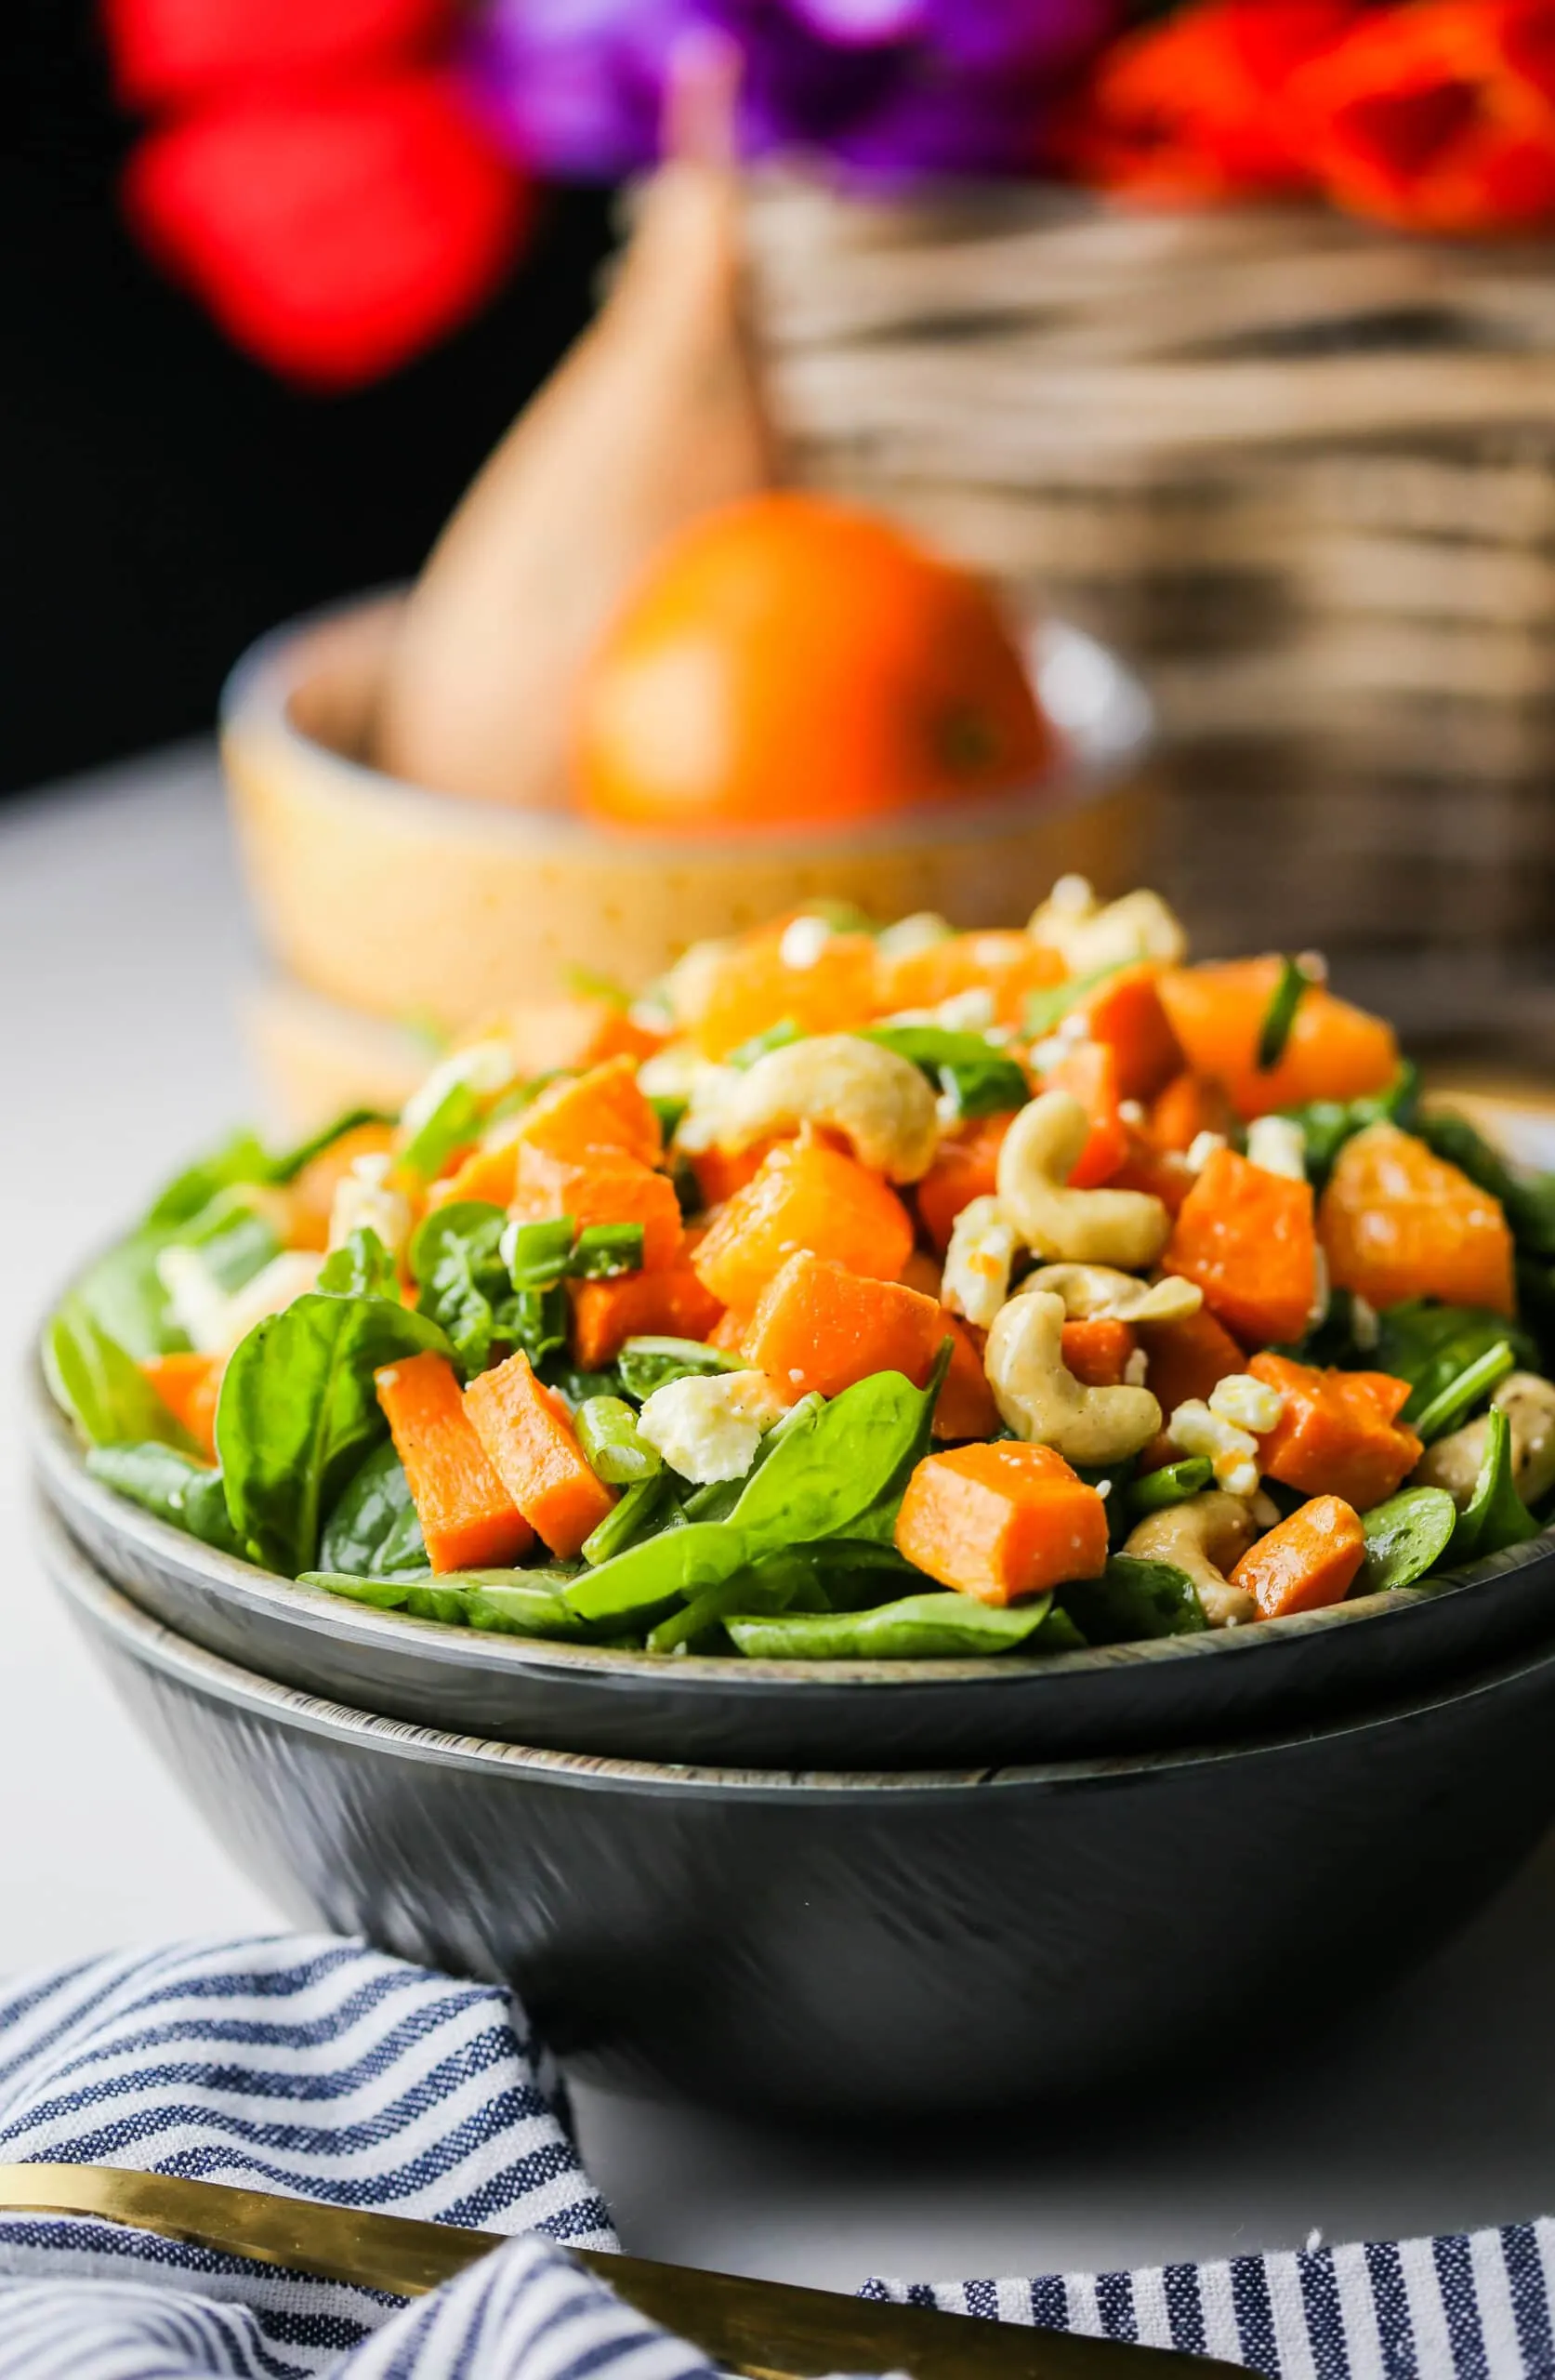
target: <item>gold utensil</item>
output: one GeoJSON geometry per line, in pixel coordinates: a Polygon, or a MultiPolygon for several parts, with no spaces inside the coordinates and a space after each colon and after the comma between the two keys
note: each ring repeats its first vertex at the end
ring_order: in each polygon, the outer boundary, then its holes
{"type": "MultiPolygon", "coordinates": [[[[906,2373],[915,2380],[1209,2380],[1240,2368],[1176,2352],[850,2298],[841,2294],[572,2248],[572,2257],[647,2318],[692,2343],[721,2370],[755,2380],[811,2380],[835,2373],[906,2373]]],[[[110,2220],[210,2250],[406,2297],[433,2290],[507,2241],[505,2235],[334,2206],[181,2177],[89,2165],[38,2162],[0,2167],[0,2211],[63,2214],[110,2220]]]]}

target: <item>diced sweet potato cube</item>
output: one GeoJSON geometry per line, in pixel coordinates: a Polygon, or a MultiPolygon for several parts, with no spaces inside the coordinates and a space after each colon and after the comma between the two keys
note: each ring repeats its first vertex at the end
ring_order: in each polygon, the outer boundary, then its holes
{"type": "Polygon", "coordinates": [[[1101,979],[1076,1005],[1091,1039],[1112,1050],[1117,1091],[1122,1098],[1144,1101],[1155,1095],[1182,1064],[1182,1053],[1159,996],[1160,969],[1150,961],[1118,969],[1101,979]]]}
{"type": "Polygon", "coordinates": [[[1018,930],[992,930],[956,934],[896,956],[881,955],[876,998],[881,1014],[933,1008],[969,991],[985,989],[993,993],[996,1021],[1020,1024],[1029,993],[1062,982],[1065,970],[1061,959],[1018,930]]]}
{"type": "Polygon", "coordinates": [[[523,1221],[552,1220],[570,1215],[581,1229],[598,1223],[640,1223],[643,1229],[643,1270],[656,1270],[673,1265],[681,1249],[683,1226],[679,1201],[669,1177],[628,1156],[610,1150],[590,1151],[579,1161],[560,1157],[531,1143],[520,1142],[512,1213],[523,1221]]]}
{"type": "Polygon", "coordinates": [[[863,1276],[832,1261],[801,1250],[789,1258],[761,1295],[740,1349],[745,1361],[766,1374],[781,1395],[794,1400],[814,1390],[830,1396],[883,1369],[900,1371],[920,1387],[927,1382],[942,1340],[949,1333],[939,1303],[895,1282],[863,1276]]]}
{"type": "Polygon", "coordinates": [[[895,1281],[914,1245],[911,1219],[900,1197],[889,1185],[845,1153],[803,1137],[773,1146],[752,1181],[730,1199],[712,1223],[692,1261],[697,1273],[714,1296],[730,1307],[751,1313],[767,1285],[795,1252],[802,1250],[839,1263],[857,1274],[895,1281]]]}
{"type": "Polygon", "coordinates": [[[1512,1237],[1498,1201],[1417,1139],[1389,1123],[1378,1123],[1355,1135],[1339,1152],[1320,1206],[1319,1227],[1334,1284],[1357,1292],[1377,1309],[1416,1296],[1432,1296],[1450,1303],[1479,1305],[1510,1316],[1516,1311],[1512,1237]]]}
{"type": "Polygon", "coordinates": [[[942,1255],[948,1247],[956,1216],[973,1198],[995,1193],[998,1153],[1013,1119],[1013,1114],[1001,1114],[972,1121],[944,1137],[929,1173],[916,1184],[916,1197],[919,1218],[935,1249],[942,1255]]]}
{"type": "Polygon", "coordinates": [[[1162,1151],[1186,1152],[1202,1133],[1211,1131],[1229,1138],[1237,1123],[1236,1114],[1221,1086],[1211,1078],[1185,1069],[1169,1081],[1151,1104],[1147,1122],[1148,1137],[1162,1151]]]}
{"type": "Polygon", "coordinates": [[[950,1364],[936,1404],[932,1428],[935,1438],[953,1441],[988,1438],[1000,1428],[1000,1416],[983,1367],[982,1336],[957,1316],[944,1312],[943,1328],[954,1342],[950,1364]]]}
{"type": "Polygon", "coordinates": [[[694,970],[677,976],[678,1014],[705,1055],[716,1059],[786,1020],[812,1032],[840,1031],[867,1021],[875,1012],[876,952],[873,936],[863,933],[833,933],[802,966],[784,959],[785,936],[765,932],[722,949],[700,954],[694,970]]]}
{"type": "Polygon", "coordinates": [[[1252,1356],[1245,1369],[1281,1394],[1285,1401],[1281,1420],[1260,1441],[1260,1471],[1309,1496],[1338,1497],[1363,1514],[1393,1494],[1420,1459],[1421,1440],[1395,1418],[1410,1393],[1410,1385],[1389,1375],[1317,1368],[1266,1352],[1252,1356]]]}
{"type": "Polygon", "coordinates": [[[612,1363],[627,1339],[639,1335],[666,1335],[703,1342],[719,1321],[724,1310],[689,1264],[679,1263],[665,1268],[629,1274],[613,1279],[570,1281],[573,1354],[580,1368],[599,1369],[612,1363]]]}
{"type": "Polygon", "coordinates": [[[698,1186],[702,1206],[705,1209],[717,1209],[754,1178],[770,1150],[776,1143],[767,1137],[738,1152],[726,1152],[716,1147],[692,1154],[689,1161],[698,1186]]]}
{"type": "Polygon", "coordinates": [[[638,1084],[636,1061],[620,1054],[579,1075],[549,1083],[520,1115],[516,1127],[517,1139],[575,1162],[583,1162],[592,1150],[618,1150],[652,1167],[663,1155],[662,1132],[657,1115],[638,1084]]]}
{"type": "Polygon", "coordinates": [[[916,1466],[903,1497],[895,1530],[897,1549],[938,1582],[990,1604],[1008,1605],[1071,1580],[1100,1575],[1108,1559],[1108,1525],[1104,1501],[1052,1448],[1005,1440],[962,1447],[929,1456],[916,1466]]]}
{"type": "Polygon", "coordinates": [[[379,1368],[374,1383],[406,1475],[434,1572],[507,1566],[516,1561],[533,1543],[534,1532],[487,1456],[467,1413],[456,1375],[447,1359],[430,1351],[379,1368]]]}
{"type": "Polygon", "coordinates": [[[1364,1532],[1357,1513],[1338,1496],[1325,1495],[1308,1502],[1254,1544],[1231,1573],[1231,1583],[1252,1593],[1265,1620],[1326,1607],[1343,1599],[1360,1568],[1365,1551],[1364,1532]]]}
{"type": "Polygon", "coordinates": [[[151,1386],[210,1461],[216,1461],[215,1419],[224,1365],[215,1355],[180,1351],[146,1359],[140,1367],[151,1386]]]}
{"type": "Polygon", "coordinates": [[[1191,1068],[1222,1083],[1240,1116],[1245,1118],[1317,1099],[1346,1100],[1382,1091],[1394,1078],[1400,1063],[1396,1037],[1389,1025],[1314,985],[1302,992],[1280,1061],[1266,1071],[1256,1063],[1259,1036],[1281,975],[1282,959],[1272,957],[1169,970],[1160,978],[1161,1001],[1191,1068]]]}
{"type": "Polygon", "coordinates": [[[1207,1309],[1178,1321],[1138,1325],[1139,1337],[1147,1355],[1147,1384],[1168,1417],[1181,1403],[1207,1399],[1219,1380],[1246,1368],[1244,1350],[1207,1309]]]}
{"type": "Polygon", "coordinates": [[[1115,1318],[1100,1316],[1067,1321],[1061,1332],[1062,1359],[1067,1369],[1087,1387],[1102,1387],[1123,1385],[1138,1342],[1130,1325],[1115,1318]]]}
{"type": "Polygon", "coordinates": [[[464,1408],[489,1462],[514,1504],[555,1555],[571,1559],[616,1502],[616,1491],[598,1478],[583,1453],[565,1404],[535,1377],[527,1355],[521,1350],[500,1366],[478,1376],[465,1392],[464,1408]]]}
{"type": "Polygon", "coordinates": [[[1295,1340],[1302,1335],[1313,1304],[1316,1283],[1316,1237],[1310,1184],[1268,1171],[1229,1149],[1220,1149],[1209,1157],[1179,1210],[1162,1263],[1165,1270],[1198,1283],[1207,1306],[1228,1329],[1247,1343],[1295,1340]]]}
{"type": "Polygon", "coordinates": [[[1112,1050],[1100,1042],[1081,1043],[1042,1077],[1042,1090],[1061,1090],[1079,1101],[1089,1119],[1089,1135],[1068,1176],[1070,1186],[1080,1189],[1098,1186],[1111,1181],[1128,1152],[1128,1132],[1118,1109],[1120,1097],[1115,1060],[1112,1050]]]}

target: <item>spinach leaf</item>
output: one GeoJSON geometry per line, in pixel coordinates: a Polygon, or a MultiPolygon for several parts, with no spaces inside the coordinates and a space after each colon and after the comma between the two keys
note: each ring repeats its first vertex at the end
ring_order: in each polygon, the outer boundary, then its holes
{"type": "Polygon", "coordinates": [[[152,1388],[133,1358],[101,1326],[79,1295],[67,1296],[51,1319],[44,1340],[44,1364],[48,1384],[57,1403],[73,1419],[86,1437],[96,1447],[104,1448],[152,1441],[190,1455],[197,1452],[192,1439],[152,1388]]]}
{"type": "Polygon", "coordinates": [[[1121,959],[1051,987],[1035,990],[1027,997],[1023,1021],[1025,1032],[1033,1040],[1048,1037],[1093,988],[1130,962],[1121,959]]]}
{"type": "Polygon", "coordinates": [[[1456,1503],[1446,1490],[1428,1486],[1406,1488],[1367,1512],[1363,1518],[1365,1549],[1361,1582],[1364,1592],[1376,1593],[1413,1586],[1445,1556],[1459,1523],[1456,1503]]]}
{"type": "Polygon", "coordinates": [[[982,1034],[929,1025],[887,1025],[868,1027],[860,1037],[886,1046],[918,1067],[951,1102],[958,1117],[972,1118],[1013,1111],[1024,1105],[1031,1094],[1024,1071],[1013,1058],[992,1046],[982,1034]]]}
{"type": "Polygon", "coordinates": [[[242,1556],[244,1550],[229,1516],[221,1474],[166,1444],[156,1442],[95,1448],[86,1458],[87,1470],[104,1484],[173,1527],[226,1554],[242,1556]]]}
{"type": "Polygon", "coordinates": [[[1421,1440],[1429,1446],[1457,1428],[1515,1367],[1515,1356],[1511,1345],[1504,1337],[1458,1374],[1416,1416],[1414,1425],[1421,1440]]]}
{"type": "Polygon", "coordinates": [[[894,1472],[854,1521],[847,1525],[849,1536],[894,1546],[895,1526],[903,1494],[915,1468],[931,1450],[934,1412],[953,1353],[953,1343],[948,1338],[942,1342],[929,1379],[922,1391],[915,1392],[918,1405],[909,1438],[894,1472]]]}
{"type": "Polygon", "coordinates": [[[728,1526],[767,1550],[843,1535],[869,1538],[879,1531],[871,1522],[913,1456],[925,1413],[925,1396],[900,1372],[886,1371],[860,1381],[793,1426],[751,1479],[731,1514],[728,1526]]]}
{"type": "Polygon", "coordinates": [[[180,1171],[159,1190],[142,1218],[142,1228],[174,1229],[198,1216],[220,1192],[237,1184],[267,1183],[275,1179],[273,1162],[252,1130],[239,1130],[216,1149],[180,1171]]]}
{"type": "Polygon", "coordinates": [[[513,1292],[498,1247],[507,1221],[501,1207],[484,1202],[456,1201],[430,1210],[418,1227],[410,1245],[409,1264],[418,1289],[417,1310],[441,1328],[466,1374],[478,1373],[488,1366],[501,1322],[516,1323],[513,1292]]]}
{"type": "Polygon", "coordinates": [[[546,1585],[546,1574],[537,1572],[484,1577],[468,1573],[467,1590],[468,1624],[476,1630],[547,1639],[587,1639],[592,1633],[556,1591],[563,1581],[559,1573],[554,1584],[546,1585]]]}
{"type": "Polygon", "coordinates": [[[365,1455],[388,1430],[375,1396],[373,1373],[381,1366],[423,1352],[452,1353],[447,1338],[435,1322],[386,1298],[336,1296],[312,1291],[256,1326],[236,1350],[224,1372],[215,1432],[233,1523],[257,1561],[292,1576],[315,1566],[322,1521],[365,1455]]]}
{"type": "Polygon", "coordinates": [[[101,1327],[137,1359],[188,1349],[188,1337],[171,1317],[169,1301],[158,1270],[158,1257],[171,1246],[188,1247],[197,1252],[218,1287],[229,1293],[244,1285],[278,1253],[280,1244],[270,1220],[244,1200],[241,1189],[220,1190],[196,1215],[175,1225],[144,1226],[94,1263],[76,1289],[101,1327]]]}
{"type": "Polygon", "coordinates": [[[694,1647],[702,1637],[723,1641],[722,1619],[728,1612],[773,1613],[797,1607],[811,1611],[824,1611],[830,1606],[814,1563],[806,1556],[786,1551],[709,1589],[652,1629],[647,1638],[647,1650],[671,1654],[682,1646],[694,1647]]]}
{"type": "Polygon", "coordinates": [[[373,1449],[348,1482],[323,1526],[319,1554],[320,1567],[330,1572],[367,1578],[410,1577],[426,1573],[429,1566],[421,1528],[403,1466],[391,1440],[387,1439],[373,1449]]]}
{"type": "Polygon", "coordinates": [[[1535,1370],[1539,1368],[1538,1348],[1528,1333],[1501,1314],[1480,1308],[1441,1304],[1418,1298],[1396,1304],[1381,1312],[1377,1345],[1365,1354],[1363,1368],[1379,1370],[1410,1382],[1413,1393],[1401,1416],[1409,1423],[1478,1359],[1504,1340],[1511,1345],[1519,1366],[1535,1370]]]}
{"type": "Polygon", "coordinates": [[[585,1563],[597,1568],[604,1567],[651,1533],[678,1525],[679,1514],[670,1474],[662,1466],[654,1474],[631,1484],[584,1542],[581,1551],[585,1563]]]}
{"type": "MultiPolygon", "coordinates": [[[[679,1598],[692,1599],[749,1566],[758,1553],[745,1532],[725,1523],[712,1521],[660,1529],[568,1585],[562,1592],[567,1605],[577,1616],[592,1621],[636,1622],[660,1616],[679,1598]]],[[[617,1514],[631,1498],[648,1493],[657,1482],[630,1490],[614,1510],[617,1514]]]]}
{"type": "Polygon", "coordinates": [[[376,1231],[367,1226],[353,1230],[343,1244],[329,1254],[319,1274],[316,1285],[322,1293],[347,1296],[391,1296],[397,1294],[397,1271],[394,1260],[376,1231]]]}
{"type": "Polygon", "coordinates": [[[410,1616],[478,1630],[537,1638],[586,1639],[590,1633],[555,1593],[560,1574],[538,1570],[530,1573],[507,1571],[447,1573],[435,1579],[362,1578],[323,1570],[304,1574],[298,1582],[378,1609],[403,1611],[410,1616]]]}
{"type": "Polygon", "coordinates": [[[1539,1524],[1527,1510],[1516,1489],[1513,1479],[1510,1427],[1507,1413],[1494,1408],[1489,1415],[1484,1454],[1470,1501],[1457,1521],[1449,1551],[1453,1563],[1461,1564],[1490,1556],[1539,1534],[1539,1524]]]}
{"type": "Polygon", "coordinates": [[[739,1359],[696,1342],[666,1336],[639,1335],[626,1341],[617,1356],[617,1371],[623,1390],[640,1404],[658,1388],[681,1378],[739,1370],[739,1359]]]}
{"type": "Polygon", "coordinates": [[[994,1606],[955,1592],[919,1594],[858,1613],[789,1613],[773,1616],[730,1615],[723,1623],[742,1654],[753,1659],[821,1660],[956,1658],[996,1654],[1029,1645],[1043,1633],[1052,1608],[1052,1597],[1047,1593],[1020,1606],[994,1606]]]}
{"type": "Polygon", "coordinates": [[[308,1571],[298,1574],[298,1583],[350,1600],[372,1608],[402,1612],[410,1617],[459,1626],[468,1624],[468,1598],[463,1588],[445,1585],[427,1573],[416,1579],[368,1579],[321,1571],[308,1571]]]}
{"type": "Polygon", "coordinates": [[[1061,1603],[1092,1645],[1106,1645],[1202,1632],[1208,1626],[1191,1577],[1173,1565],[1114,1553],[1100,1578],[1067,1582],[1061,1591],[1061,1603]]]}
{"type": "Polygon", "coordinates": [[[1407,1061],[1386,1091],[1344,1102],[1320,1100],[1285,1109],[1282,1113],[1300,1125],[1305,1138],[1305,1162],[1309,1178],[1317,1190],[1324,1186],[1341,1148],[1354,1135],[1375,1122],[1390,1121],[1413,1131],[1419,1130],[1414,1119],[1419,1087],[1418,1069],[1407,1061]]]}

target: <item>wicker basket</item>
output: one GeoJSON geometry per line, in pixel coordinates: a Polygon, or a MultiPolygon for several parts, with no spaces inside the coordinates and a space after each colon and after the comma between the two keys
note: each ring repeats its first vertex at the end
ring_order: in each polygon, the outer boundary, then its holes
{"type": "Polygon", "coordinates": [[[1351,987],[1399,1015],[1418,1040],[1555,1035],[1555,248],[1409,244],[1305,209],[1140,216],[1059,192],[1007,187],[885,206],[842,200],[813,184],[782,179],[752,193],[752,251],[778,402],[800,477],[864,496],[1117,644],[1148,673],[1168,737],[1170,888],[1206,951],[1266,942],[1324,946],[1351,987]]]}

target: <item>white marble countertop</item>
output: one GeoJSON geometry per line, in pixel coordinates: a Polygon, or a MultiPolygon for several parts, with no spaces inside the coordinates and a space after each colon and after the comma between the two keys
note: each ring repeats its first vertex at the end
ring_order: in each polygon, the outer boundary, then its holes
{"type": "MultiPolygon", "coordinates": [[[[929,2277],[1095,2268],[1331,2241],[1472,2226],[1555,2210],[1555,1844],[1459,1942],[1401,1992],[1373,2005],[1363,1976],[1335,1976],[1328,2036],[1289,2052],[1271,2026],[1262,2067],[1212,2097],[1208,2071],[1175,2071],[1177,2098],[969,2131],[928,2127],[885,2141],[777,2135],[679,2109],[578,2094],[584,2149],[631,2249],[645,2254],[851,2288],[871,2271],[929,2277]]],[[[210,755],[193,748],[0,810],[0,1527],[7,1551],[0,1638],[0,1972],[137,1941],[271,1924],[271,1913],[121,1713],[49,1594],[30,1548],[15,1422],[15,1384],[27,1330],[79,1250],[109,1231],[185,1152],[243,1117],[250,1104],[238,1012],[253,964],[210,755]]]]}

